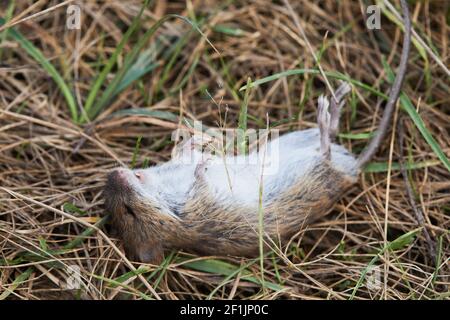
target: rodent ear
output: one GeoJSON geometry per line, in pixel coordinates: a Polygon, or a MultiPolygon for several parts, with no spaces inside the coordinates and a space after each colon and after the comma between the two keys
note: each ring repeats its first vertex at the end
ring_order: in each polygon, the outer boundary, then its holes
{"type": "Polygon", "coordinates": [[[136,254],[139,261],[156,265],[158,265],[162,262],[164,258],[163,249],[161,245],[152,243],[153,244],[143,245],[139,246],[136,250],[136,254]]]}

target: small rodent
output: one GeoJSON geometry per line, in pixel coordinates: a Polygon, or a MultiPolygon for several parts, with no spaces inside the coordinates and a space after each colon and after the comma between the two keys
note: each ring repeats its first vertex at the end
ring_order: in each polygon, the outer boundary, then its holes
{"type": "MultiPolygon", "coordinates": [[[[292,132],[269,142],[266,150],[270,150],[277,142],[279,150],[276,158],[263,159],[266,163],[278,161],[279,168],[276,174],[264,176],[261,184],[261,161],[256,165],[240,164],[233,155],[225,163],[223,157],[213,156],[205,160],[203,152],[193,150],[193,161],[189,164],[182,163],[175,157],[167,163],[141,170],[115,169],[108,176],[104,192],[106,212],[111,215],[111,224],[123,242],[126,253],[130,259],[155,263],[161,262],[165,249],[181,249],[205,255],[224,255],[257,256],[259,248],[259,238],[258,229],[261,210],[263,215],[264,237],[266,243],[287,241],[300,230],[301,226],[328,213],[350,186],[356,182],[360,170],[373,156],[387,132],[395,104],[398,98],[405,73],[410,48],[411,26],[408,9],[405,0],[401,0],[405,29],[401,59],[378,130],[366,149],[357,159],[342,146],[332,143],[338,129],[340,112],[345,94],[350,91],[350,86],[344,82],[337,90],[331,101],[321,95],[318,105],[318,128],[292,132]]],[[[184,145],[190,147],[192,140],[184,145]]]]}

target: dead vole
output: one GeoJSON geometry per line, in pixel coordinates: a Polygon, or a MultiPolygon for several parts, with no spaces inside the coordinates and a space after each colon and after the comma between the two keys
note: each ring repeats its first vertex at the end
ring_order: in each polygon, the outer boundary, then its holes
{"type": "MultiPolygon", "coordinates": [[[[364,152],[356,158],[342,146],[332,143],[338,131],[339,117],[345,94],[350,91],[350,86],[344,82],[337,90],[331,101],[321,95],[318,105],[318,128],[289,133],[267,143],[264,148],[264,158],[254,151],[247,156],[255,162],[239,161],[241,156],[206,156],[200,151],[193,150],[191,162],[186,164],[177,157],[166,163],[142,170],[117,169],[109,174],[104,192],[106,212],[111,214],[111,222],[123,242],[127,255],[132,259],[148,262],[159,262],[165,249],[178,248],[203,254],[256,256],[259,248],[259,217],[263,217],[265,243],[287,241],[307,222],[327,214],[348,188],[357,181],[359,171],[373,156],[387,132],[395,104],[399,95],[406,69],[410,43],[410,20],[406,2],[401,0],[405,29],[401,61],[378,130],[364,152]],[[268,164],[277,166],[276,173],[264,175],[264,167],[268,164]]],[[[189,148],[190,141],[185,145],[189,148]]]]}

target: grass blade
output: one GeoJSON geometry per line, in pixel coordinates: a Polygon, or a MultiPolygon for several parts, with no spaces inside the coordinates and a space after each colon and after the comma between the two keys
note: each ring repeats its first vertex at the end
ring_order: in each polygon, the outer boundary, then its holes
{"type": "MultiPolygon", "coordinates": [[[[94,103],[99,91],[101,87],[105,81],[107,76],[113,67],[116,63],[119,56],[123,50],[125,45],[130,37],[134,32],[138,26],[142,15],[144,10],[148,4],[149,0],[145,0],[145,2],[137,16],[133,20],[131,25],[126,32],[110,58],[105,66],[102,70],[100,74],[95,81],[90,91],[85,103],[84,108],[85,114],[91,117],[91,109],[94,103]]],[[[83,122],[87,120],[83,114],[83,122]]]]}
{"type": "MultiPolygon", "coordinates": [[[[430,132],[427,128],[424,122],[416,110],[416,109],[409,98],[406,94],[402,92],[400,96],[400,102],[403,110],[406,111],[409,116],[423,137],[436,155],[447,169],[450,173],[450,162],[441,148],[430,132]]],[[[394,77],[394,75],[392,70],[383,58],[383,65],[387,74],[388,79],[392,84],[394,77]]]]}
{"type": "MultiPolygon", "coordinates": [[[[85,230],[78,235],[71,241],[68,244],[64,245],[62,251],[58,250],[51,252],[53,254],[60,254],[77,247],[78,246],[83,243],[85,239],[96,232],[96,229],[90,227],[85,230]]],[[[94,224],[95,227],[100,228],[109,220],[109,216],[104,216],[103,218],[98,221],[94,224]]]]}
{"type": "MultiPolygon", "coordinates": [[[[408,113],[412,120],[434,152],[448,170],[450,171],[450,162],[449,160],[429,131],[426,127],[425,124],[415,109],[410,100],[403,92],[400,96],[400,101],[404,110],[408,113]]],[[[255,87],[262,84],[287,76],[302,74],[319,74],[319,70],[313,69],[292,69],[263,78],[250,83],[250,87],[255,87]]],[[[335,72],[325,72],[325,74],[331,78],[334,78],[347,81],[370,92],[386,99],[386,95],[361,82],[352,79],[343,74],[335,72]]],[[[392,81],[394,75],[388,65],[384,64],[390,81],[392,81]]],[[[245,90],[248,85],[240,87],[240,91],[245,90]]]]}
{"type": "Polygon", "coordinates": [[[141,144],[142,136],[139,136],[136,142],[135,149],[134,149],[131,163],[130,168],[133,169],[135,168],[136,163],[137,159],[141,144]]]}
{"type": "MultiPolygon", "coordinates": [[[[47,59],[37,47],[36,47],[20,33],[14,29],[6,29],[9,30],[9,35],[20,44],[20,45],[33,59],[37,61],[52,78],[55,82],[61,91],[66,101],[70,111],[73,123],[78,121],[78,116],[77,105],[73,95],[69,87],[56,69],[47,59]]],[[[4,19],[0,18],[0,25],[4,25],[5,21],[4,19]]]]}
{"type": "Polygon", "coordinates": [[[214,26],[213,29],[214,32],[222,33],[226,35],[238,37],[242,36],[245,32],[242,29],[238,28],[231,27],[224,25],[219,24],[214,26]]]}
{"type": "MultiPolygon", "coordinates": [[[[8,23],[12,17],[14,10],[15,4],[15,0],[11,0],[6,10],[5,15],[4,24],[8,23]]],[[[6,40],[8,35],[9,29],[7,29],[0,33],[0,43],[2,43],[6,40]]],[[[3,48],[1,47],[0,47],[0,62],[2,59],[3,48]]]]}
{"type": "Polygon", "coordinates": [[[379,251],[372,259],[366,267],[362,272],[360,277],[357,283],[354,288],[349,300],[353,300],[358,290],[361,286],[369,269],[373,266],[382,254],[387,250],[392,250],[392,251],[401,249],[411,244],[415,237],[422,229],[422,227],[410,231],[398,237],[392,241],[387,243],[385,247],[379,250],[379,251]]]}
{"type": "MultiPolygon", "coordinates": [[[[216,274],[220,274],[226,276],[237,274],[239,271],[242,271],[241,279],[249,281],[259,285],[262,285],[261,281],[255,277],[253,277],[251,272],[245,269],[241,270],[241,268],[225,262],[219,260],[209,259],[204,260],[199,260],[186,263],[183,265],[191,269],[204,272],[216,274]]],[[[283,290],[283,287],[277,284],[271,282],[265,281],[264,284],[266,287],[272,290],[277,291],[283,290]]]]}
{"type": "Polygon", "coordinates": [[[245,92],[244,99],[239,112],[238,129],[239,127],[238,136],[238,150],[239,154],[243,155],[246,154],[247,146],[247,141],[246,137],[247,129],[247,125],[248,105],[249,101],[250,87],[251,80],[249,77],[247,80],[247,84],[245,92]]]}
{"type": "MultiPolygon", "coordinates": [[[[320,71],[317,69],[291,69],[262,78],[250,83],[250,87],[252,88],[268,82],[269,82],[285,77],[294,75],[307,74],[320,74],[320,71]]],[[[328,77],[349,82],[356,86],[360,87],[382,98],[387,99],[387,95],[376,90],[370,86],[359,81],[353,79],[341,73],[337,72],[325,72],[325,75],[328,77]]],[[[247,88],[247,84],[239,89],[239,91],[245,90],[247,88]]]]}
{"type": "Polygon", "coordinates": [[[403,108],[408,114],[422,135],[433,151],[450,173],[450,162],[441,148],[428,129],[427,129],[425,124],[420,116],[417,112],[408,96],[401,92],[400,101],[403,108]]]}
{"type": "Polygon", "coordinates": [[[199,28],[198,26],[187,18],[176,14],[169,14],[156,21],[153,25],[140,39],[138,43],[134,46],[132,50],[127,56],[123,67],[116,75],[93,108],[89,110],[89,117],[94,118],[98,115],[110,100],[113,96],[127,71],[128,71],[135,60],[138,54],[142,49],[145,45],[151,36],[168,20],[174,18],[180,19],[189,24],[206,39],[207,42],[216,52],[217,50],[212,44],[206,36],[199,28]]]}
{"type": "Polygon", "coordinates": [[[189,40],[191,35],[192,35],[192,28],[186,35],[179,38],[175,43],[171,49],[172,53],[171,56],[168,61],[165,65],[164,69],[158,81],[156,87],[155,92],[156,96],[161,90],[164,84],[168,78],[171,70],[178,58],[183,48],[184,47],[185,47],[189,40]]]}
{"type": "MultiPolygon", "coordinates": [[[[133,292],[139,296],[144,300],[154,300],[153,298],[135,289],[133,286],[127,285],[121,282],[102,276],[94,274],[91,273],[90,276],[99,280],[106,282],[111,285],[112,288],[121,287],[126,289],[130,291],[128,292],[133,292]]],[[[142,270],[143,272],[139,271],[140,272],[133,272],[137,275],[147,271],[148,270],[142,270]]]]}
{"type": "Polygon", "coordinates": [[[170,112],[166,111],[157,110],[153,110],[141,108],[137,108],[133,109],[130,109],[120,110],[112,114],[115,116],[131,115],[135,115],[148,116],[160,119],[167,120],[175,122],[178,122],[178,116],[170,112]]]}
{"type": "Polygon", "coordinates": [[[33,268],[31,267],[29,268],[18,276],[16,278],[13,282],[10,287],[5,290],[0,296],[0,300],[3,300],[7,298],[18,286],[29,278],[33,271],[33,268]]]}
{"type": "Polygon", "coordinates": [[[152,270],[147,267],[143,266],[140,266],[139,268],[134,271],[130,271],[125,273],[114,279],[112,280],[116,282],[115,284],[112,284],[112,288],[113,288],[117,287],[119,283],[121,284],[125,282],[131,278],[141,274],[143,274],[147,273],[151,271],[152,270]]]}
{"type": "Polygon", "coordinates": [[[160,63],[153,62],[149,55],[153,53],[149,50],[144,52],[130,68],[125,74],[123,78],[116,89],[112,94],[113,97],[117,95],[124,90],[135,81],[156,68],[156,67],[160,66],[160,63]]]}
{"type": "Polygon", "coordinates": [[[374,133],[370,132],[371,133],[359,133],[355,134],[349,133],[342,133],[338,134],[339,137],[347,139],[356,140],[363,140],[368,139],[374,136],[374,133]]]}
{"type": "MultiPolygon", "coordinates": [[[[373,173],[387,172],[389,169],[389,163],[387,162],[374,162],[367,164],[365,168],[364,167],[364,172],[373,173]]],[[[440,160],[431,160],[429,161],[424,161],[416,163],[410,163],[408,162],[405,166],[408,170],[419,169],[438,165],[440,164],[440,160]]],[[[394,171],[401,170],[401,165],[397,162],[393,162],[392,165],[391,170],[394,171]]]]}

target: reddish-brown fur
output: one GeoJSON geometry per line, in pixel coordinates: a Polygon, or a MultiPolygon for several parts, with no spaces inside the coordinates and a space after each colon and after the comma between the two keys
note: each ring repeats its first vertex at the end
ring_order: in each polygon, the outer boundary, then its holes
{"type": "MultiPolygon", "coordinates": [[[[107,212],[112,212],[112,222],[123,241],[128,255],[136,260],[158,262],[162,258],[164,248],[178,248],[205,254],[225,254],[251,256],[258,253],[258,240],[259,212],[258,208],[251,208],[232,201],[222,202],[215,199],[202,178],[196,179],[193,191],[179,214],[179,218],[163,213],[158,203],[152,203],[147,199],[141,197],[126,184],[117,177],[117,172],[112,172],[109,177],[105,190],[107,212]]],[[[316,219],[328,213],[335,203],[356,180],[355,176],[348,176],[334,169],[327,160],[323,160],[286,190],[264,207],[263,212],[264,237],[284,242],[295,234],[306,219],[311,220],[316,219]]],[[[397,76],[392,87],[379,129],[367,148],[358,159],[359,168],[372,158],[387,132],[393,109],[399,95],[406,69],[410,45],[411,27],[408,8],[405,0],[400,0],[404,16],[405,34],[401,59],[397,76]]],[[[328,159],[329,144],[327,141],[322,148],[328,159]]]]}
{"type": "MultiPolygon", "coordinates": [[[[115,201],[106,201],[108,212],[113,212],[112,223],[123,242],[127,253],[133,259],[144,261],[159,262],[162,258],[164,249],[184,249],[188,251],[209,255],[225,255],[256,256],[259,249],[258,240],[259,208],[245,207],[236,202],[231,202],[227,205],[216,200],[208,189],[208,185],[200,178],[196,180],[191,195],[179,215],[179,219],[161,212],[156,205],[141,197],[126,186],[118,186],[113,172],[107,182],[113,186],[106,186],[105,195],[108,200],[114,197],[115,201]],[[125,205],[129,207],[133,214],[127,213],[125,205]]],[[[350,186],[356,181],[356,177],[350,177],[334,169],[326,159],[276,198],[262,209],[265,238],[284,243],[297,233],[305,219],[309,222],[328,213],[335,203],[350,186]]]]}

